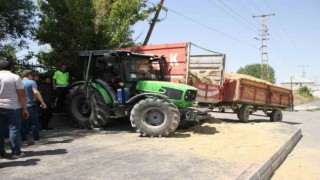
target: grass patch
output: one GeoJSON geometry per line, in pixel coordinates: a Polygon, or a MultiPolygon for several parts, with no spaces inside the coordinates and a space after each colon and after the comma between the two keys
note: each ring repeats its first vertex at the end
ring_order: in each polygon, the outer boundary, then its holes
{"type": "Polygon", "coordinates": [[[315,100],[317,99],[319,99],[313,96],[309,96],[301,95],[298,93],[294,93],[294,105],[298,105],[307,103],[315,100]]]}

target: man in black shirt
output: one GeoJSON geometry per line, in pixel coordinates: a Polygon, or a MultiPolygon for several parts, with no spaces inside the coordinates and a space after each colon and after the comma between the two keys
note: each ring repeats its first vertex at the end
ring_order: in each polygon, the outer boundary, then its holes
{"type": "Polygon", "coordinates": [[[49,122],[53,115],[52,102],[53,90],[50,76],[45,76],[44,78],[44,82],[39,86],[39,90],[45,103],[46,103],[47,107],[46,109],[41,109],[42,111],[41,116],[40,120],[41,118],[42,129],[45,130],[51,130],[53,129],[48,126],[49,122]]]}

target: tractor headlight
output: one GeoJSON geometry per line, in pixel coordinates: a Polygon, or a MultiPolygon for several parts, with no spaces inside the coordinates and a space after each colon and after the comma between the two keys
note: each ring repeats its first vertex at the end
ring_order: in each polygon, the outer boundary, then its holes
{"type": "Polygon", "coordinates": [[[185,96],[185,100],[188,101],[194,101],[196,98],[197,91],[195,90],[187,90],[185,96]]]}

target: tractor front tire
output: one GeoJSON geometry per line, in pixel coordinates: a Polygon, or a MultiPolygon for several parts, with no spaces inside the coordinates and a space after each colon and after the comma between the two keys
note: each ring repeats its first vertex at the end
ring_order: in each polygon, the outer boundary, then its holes
{"type": "Polygon", "coordinates": [[[157,137],[168,136],[174,133],[178,126],[180,122],[180,114],[178,108],[173,104],[164,99],[154,98],[148,98],[142,100],[134,106],[131,112],[130,118],[131,124],[136,130],[139,133],[143,136],[157,137]]]}

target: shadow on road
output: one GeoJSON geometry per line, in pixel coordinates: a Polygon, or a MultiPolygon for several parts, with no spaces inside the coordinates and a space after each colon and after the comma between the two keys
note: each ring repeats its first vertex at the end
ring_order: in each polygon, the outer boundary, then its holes
{"type": "Polygon", "coordinates": [[[196,126],[190,129],[194,130],[193,131],[193,133],[197,134],[212,135],[213,135],[220,132],[214,127],[212,127],[205,125],[203,126],[196,126]]]}
{"type": "Polygon", "coordinates": [[[172,135],[167,138],[188,138],[192,135],[190,133],[186,133],[178,131],[176,132],[172,135]]]}
{"type": "Polygon", "coordinates": [[[301,123],[295,122],[281,121],[281,123],[284,123],[292,125],[303,124],[301,123]]]}
{"type": "Polygon", "coordinates": [[[0,163],[0,169],[5,168],[11,167],[24,166],[32,166],[37,165],[40,160],[41,159],[27,159],[29,160],[21,161],[16,161],[4,162],[0,163]]]}
{"type": "MultiPolygon", "coordinates": [[[[221,117],[221,120],[227,123],[236,123],[234,124],[240,123],[244,123],[245,125],[245,123],[240,121],[241,120],[233,119],[222,119],[221,117]]],[[[250,120],[246,123],[258,123],[270,122],[270,120],[262,119],[252,119],[254,120],[250,120]]]]}
{"type": "Polygon", "coordinates": [[[59,155],[66,154],[69,152],[65,149],[54,149],[56,150],[52,150],[36,151],[26,151],[26,155],[27,157],[32,156],[32,157],[35,156],[39,156],[54,155],[59,155]]]}
{"type": "Polygon", "coordinates": [[[47,143],[50,144],[56,144],[65,143],[69,143],[73,142],[74,139],[64,139],[66,140],[57,141],[51,140],[47,143]]]}

